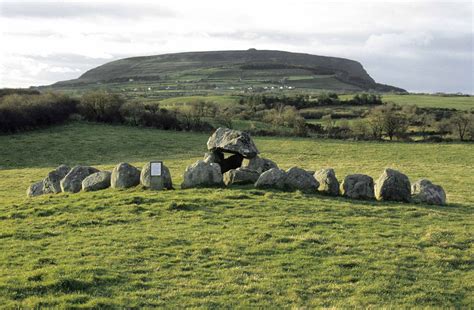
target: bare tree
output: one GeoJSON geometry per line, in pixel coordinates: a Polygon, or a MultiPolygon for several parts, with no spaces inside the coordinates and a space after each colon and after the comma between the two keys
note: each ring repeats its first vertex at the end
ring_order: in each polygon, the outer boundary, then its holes
{"type": "Polygon", "coordinates": [[[473,122],[473,118],[472,114],[464,112],[458,112],[452,117],[451,118],[451,122],[453,129],[453,130],[457,135],[461,141],[464,141],[467,133],[468,133],[469,129],[473,122]]]}
{"type": "Polygon", "coordinates": [[[398,113],[392,109],[389,109],[385,111],[383,119],[383,128],[386,135],[387,135],[391,141],[395,136],[400,137],[406,132],[408,123],[406,117],[402,114],[398,113]]]}
{"type": "Polygon", "coordinates": [[[374,139],[380,140],[382,137],[383,132],[384,128],[384,113],[382,109],[380,108],[373,108],[367,118],[367,123],[370,130],[371,134],[374,139]]]}

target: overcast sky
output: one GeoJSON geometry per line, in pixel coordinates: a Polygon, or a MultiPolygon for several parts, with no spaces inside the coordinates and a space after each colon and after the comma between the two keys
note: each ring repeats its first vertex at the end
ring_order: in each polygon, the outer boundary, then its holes
{"type": "Polygon", "coordinates": [[[474,52],[473,5],[471,0],[453,1],[404,0],[394,1],[327,1],[304,0],[280,1],[253,0],[225,1],[203,0],[125,1],[0,1],[0,87],[24,87],[49,84],[62,80],[76,78],[89,69],[112,60],[131,56],[148,55],[189,51],[260,49],[273,49],[349,58],[359,61],[377,82],[394,85],[412,91],[473,93],[473,56],[474,52]]]}

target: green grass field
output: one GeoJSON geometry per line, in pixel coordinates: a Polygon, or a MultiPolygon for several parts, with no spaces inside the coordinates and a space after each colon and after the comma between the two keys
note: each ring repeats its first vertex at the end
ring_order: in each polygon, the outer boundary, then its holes
{"type": "MultiPolygon", "coordinates": [[[[424,95],[411,94],[409,95],[383,94],[382,98],[384,102],[392,102],[401,105],[416,105],[420,107],[447,108],[452,109],[465,110],[469,110],[474,109],[474,96],[467,97],[461,96],[452,96],[424,95]]],[[[353,95],[343,95],[339,97],[342,99],[349,99],[353,97],[353,95]]]]}
{"type": "Polygon", "coordinates": [[[469,308],[474,305],[473,290],[474,277],[473,226],[474,197],[472,193],[473,144],[432,144],[386,143],[257,137],[255,141],[263,156],[273,159],[284,169],[295,165],[312,170],[332,166],[340,180],[349,173],[365,173],[377,178],[385,166],[400,169],[414,181],[424,176],[443,186],[447,192],[449,205],[442,207],[369,201],[355,201],[318,195],[256,190],[250,186],[225,189],[199,189],[153,192],[137,188],[89,193],[48,195],[30,199],[24,197],[27,186],[61,163],[93,165],[102,169],[109,169],[119,162],[126,161],[139,166],[150,160],[161,159],[170,167],[175,185],[179,187],[185,167],[203,156],[207,135],[85,123],[72,123],[38,131],[0,137],[0,308],[68,307],[73,308],[110,307],[124,308],[159,307],[175,308],[194,307],[212,308],[249,307],[280,308],[346,307],[422,307],[469,308]]]}

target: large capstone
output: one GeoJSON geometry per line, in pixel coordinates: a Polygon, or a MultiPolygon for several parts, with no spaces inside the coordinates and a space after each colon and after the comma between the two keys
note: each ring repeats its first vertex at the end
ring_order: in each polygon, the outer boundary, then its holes
{"type": "Polygon", "coordinates": [[[262,173],[273,168],[278,168],[277,164],[271,160],[257,156],[254,157],[249,159],[244,159],[242,165],[243,168],[246,168],[257,171],[257,172],[262,173]]]}
{"type": "Polygon", "coordinates": [[[236,168],[238,169],[234,169],[230,170],[223,175],[224,182],[226,186],[229,186],[233,184],[241,185],[246,184],[254,184],[258,179],[260,175],[258,172],[250,169],[244,168],[236,168]]]}
{"type": "Polygon", "coordinates": [[[286,171],[285,188],[289,190],[299,190],[305,192],[315,192],[319,186],[319,184],[312,174],[308,173],[306,170],[296,167],[292,167],[286,171]]]}
{"type": "Polygon", "coordinates": [[[151,177],[151,163],[146,163],[143,167],[141,171],[140,178],[140,182],[145,188],[154,189],[173,189],[171,174],[169,169],[162,163],[161,170],[161,177],[151,177]]]}
{"type": "Polygon", "coordinates": [[[61,190],[64,192],[68,192],[75,193],[79,192],[82,188],[82,181],[88,176],[99,171],[98,169],[88,166],[74,166],[68,173],[60,182],[61,190]]]}
{"type": "Polygon", "coordinates": [[[346,197],[353,199],[374,199],[375,195],[374,194],[374,183],[373,178],[367,175],[360,174],[347,175],[340,186],[341,194],[346,197]]]}
{"type": "Polygon", "coordinates": [[[213,163],[207,163],[202,160],[200,160],[195,163],[187,167],[184,174],[184,180],[180,187],[184,189],[189,188],[198,187],[219,186],[223,186],[223,176],[219,164],[213,163]]]}
{"type": "Polygon", "coordinates": [[[85,191],[95,191],[105,189],[110,187],[111,185],[111,172],[107,171],[101,171],[92,174],[86,177],[82,182],[82,190],[85,191]]]}
{"type": "Polygon", "coordinates": [[[433,184],[432,182],[426,179],[422,179],[412,184],[412,197],[415,202],[430,204],[435,205],[442,205],[446,204],[446,195],[444,190],[441,186],[433,184]]]}
{"type": "Polygon", "coordinates": [[[140,170],[133,166],[128,163],[120,163],[112,170],[111,179],[111,188],[128,188],[136,186],[140,183],[140,170]]]}
{"type": "Polygon", "coordinates": [[[245,158],[252,158],[256,156],[259,152],[256,146],[248,133],[236,130],[220,127],[214,133],[208,140],[207,147],[209,151],[213,151],[217,150],[223,152],[227,152],[235,154],[239,154],[245,158]]]}
{"type": "Polygon", "coordinates": [[[396,201],[409,202],[411,198],[411,186],[408,177],[404,174],[398,171],[391,169],[387,168],[378,179],[375,184],[375,197],[379,200],[396,201]]]}
{"type": "Polygon", "coordinates": [[[257,188],[267,188],[284,189],[285,187],[286,172],[283,170],[277,168],[273,168],[271,169],[266,171],[261,174],[255,184],[256,189],[257,188]]]}
{"type": "Polygon", "coordinates": [[[43,181],[43,190],[45,194],[50,193],[57,193],[61,192],[61,190],[60,181],[68,174],[71,169],[67,166],[65,165],[61,165],[54,170],[48,173],[48,174],[43,181]]]}
{"type": "Polygon", "coordinates": [[[28,197],[33,197],[41,195],[44,193],[43,190],[43,181],[39,181],[29,186],[26,192],[28,197]]]}
{"type": "Polygon", "coordinates": [[[336,177],[334,169],[331,168],[327,169],[322,169],[313,174],[316,180],[317,180],[319,184],[318,191],[329,195],[333,195],[335,196],[339,195],[339,183],[336,177]]]}

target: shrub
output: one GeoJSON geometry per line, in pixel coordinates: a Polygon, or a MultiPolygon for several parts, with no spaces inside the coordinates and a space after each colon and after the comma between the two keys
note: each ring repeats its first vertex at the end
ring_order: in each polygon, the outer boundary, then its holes
{"type": "Polygon", "coordinates": [[[0,131],[8,133],[31,129],[56,124],[64,121],[68,119],[72,113],[76,112],[77,101],[72,99],[65,95],[54,93],[47,93],[38,95],[20,95],[16,94],[4,96],[0,102],[0,131]]]}
{"type": "Polygon", "coordinates": [[[92,91],[94,92],[89,92],[83,95],[80,101],[79,107],[79,111],[84,118],[90,121],[93,121],[110,123],[123,122],[122,116],[120,110],[125,101],[118,95],[101,91],[92,91]]]}

